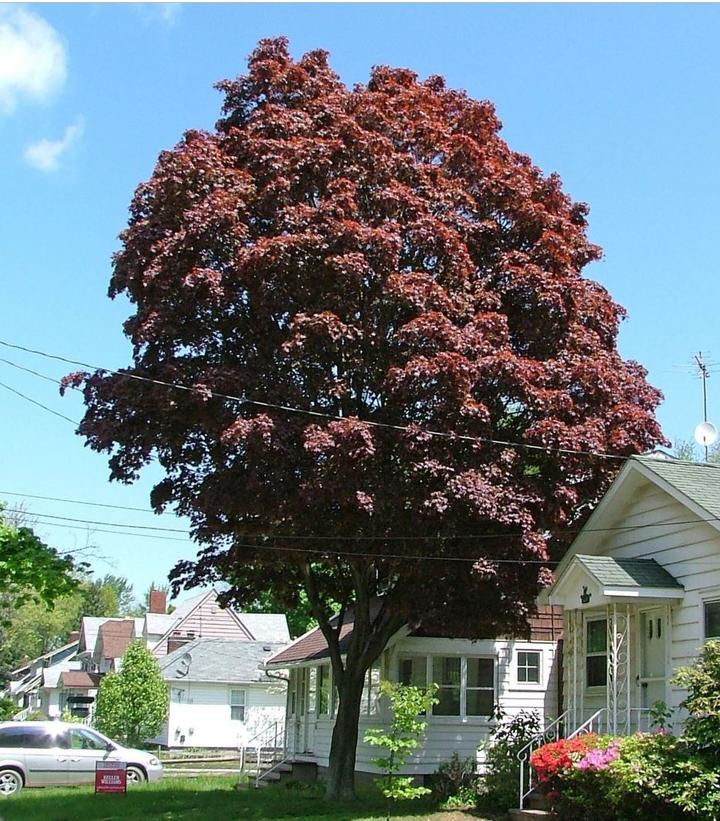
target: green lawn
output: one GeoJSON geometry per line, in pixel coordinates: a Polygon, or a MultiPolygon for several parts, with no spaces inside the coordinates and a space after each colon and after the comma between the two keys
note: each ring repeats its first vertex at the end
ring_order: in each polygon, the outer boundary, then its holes
{"type": "MultiPolygon", "coordinates": [[[[384,818],[384,802],[374,791],[363,792],[359,801],[351,805],[325,804],[316,789],[294,789],[283,786],[274,786],[259,790],[234,790],[235,779],[224,777],[203,777],[194,779],[166,779],[156,785],[143,785],[133,789],[126,795],[95,795],[91,787],[27,790],[0,803],[0,817],[4,821],[114,821],[119,818],[135,821],[221,821],[270,821],[274,819],[301,819],[305,821],[367,821],[384,818]]],[[[392,817],[407,821],[469,821],[480,816],[458,812],[435,812],[430,805],[419,802],[411,802],[401,806],[392,817]]]]}

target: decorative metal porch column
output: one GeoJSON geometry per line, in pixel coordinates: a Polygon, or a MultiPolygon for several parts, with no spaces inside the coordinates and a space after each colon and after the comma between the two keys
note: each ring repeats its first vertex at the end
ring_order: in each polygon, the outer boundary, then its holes
{"type": "Polygon", "coordinates": [[[631,722],[631,702],[630,623],[630,605],[618,605],[614,603],[606,607],[608,633],[607,638],[607,731],[611,734],[629,734],[631,722]]]}

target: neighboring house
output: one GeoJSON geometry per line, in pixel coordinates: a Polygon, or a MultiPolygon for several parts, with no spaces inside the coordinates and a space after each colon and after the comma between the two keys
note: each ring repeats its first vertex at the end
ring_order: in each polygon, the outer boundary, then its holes
{"type": "Polygon", "coordinates": [[[220,607],[217,594],[213,589],[184,602],[171,614],[175,620],[165,622],[165,632],[156,639],[152,633],[153,653],[158,659],[197,638],[224,638],[245,641],[275,642],[286,643],[290,640],[285,614],[251,614],[239,613],[231,608],[220,607]]]}
{"type": "Polygon", "coordinates": [[[70,641],[63,646],[28,662],[9,673],[9,680],[4,692],[4,695],[14,700],[18,706],[18,713],[23,710],[28,712],[40,708],[39,695],[39,690],[43,682],[43,677],[46,670],[57,666],[70,659],[74,658],[77,653],[79,640],[78,633],[70,635],[70,641]]]}
{"type": "Polygon", "coordinates": [[[271,654],[281,649],[285,644],[225,638],[196,638],[161,658],[160,666],[170,692],[170,704],[168,722],[155,742],[170,747],[190,746],[195,747],[239,748],[251,741],[256,734],[277,723],[278,738],[282,740],[286,698],[286,681],[269,677],[263,666],[271,654]]]}
{"type": "Polygon", "coordinates": [[[61,718],[66,711],[76,718],[86,719],[91,717],[93,706],[96,700],[101,674],[89,673],[81,669],[81,661],[71,660],[43,671],[43,681],[39,693],[39,708],[50,718],[61,718]]]}
{"type": "MultiPolygon", "coordinates": [[[[388,723],[390,718],[388,706],[379,696],[379,684],[382,679],[425,687],[431,682],[437,682],[439,703],[428,712],[426,734],[422,747],[411,756],[405,772],[419,775],[432,773],[456,752],[463,758],[476,756],[478,745],[487,739],[493,724],[492,714],[498,706],[509,716],[523,710],[536,710],[543,719],[558,715],[558,643],[562,627],[560,608],[542,607],[536,618],[530,621],[525,639],[486,639],[474,640],[416,635],[404,628],[391,639],[378,661],[368,673],[362,700],[356,767],[359,772],[377,772],[369,760],[377,756],[377,749],[363,743],[365,729],[388,723]]],[[[286,709],[287,745],[291,758],[327,767],[336,705],[327,645],[320,629],[314,629],[268,659],[268,670],[290,669],[286,709]]],[[[349,645],[353,625],[351,615],[341,629],[341,652],[349,645]]]]}
{"type": "MultiPolygon", "coordinates": [[[[166,594],[152,590],[149,610],[143,618],[108,618],[84,617],[72,653],[56,655],[45,662],[48,669],[22,668],[35,695],[31,707],[40,707],[50,717],[60,716],[65,708],[78,717],[91,717],[102,675],[120,670],[123,656],[132,641],[141,640],[161,663],[170,654],[198,640],[227,640],[229,649],[238,644],[270,646],[275,651],[289,642],[289,631],[284,614],[244,614],[220,607],[216,591],[210,590],[180,603],[172,614],[166,613],[166,594]],[[63,658],[63,663],[50,667],[48,662],[63,658]]],[[[172,718],[170,730],[165,736],[170,745],[237,746],[238,737],[245,738],[247,728],[253,726],[253,720],[238,725],[201,719],[189,725],[183,717],[176,722],[172,718]]],[[[204,697],[198,689],[199,704],[204,704],[203,698],[219,698],[219,681],[235,682],[234,657],[231,653],[225,657],[218,655],[214,663],[226,679],[212,679],[204,697]]],[[[267,704],[271,707],[275,705],[279,685],[276,681],[273,693],[268,692],[267,704]]],[[[261,716],[260,704],[253,704],[252,716],[261,716]]],[[[247,691],[248,697],[256,697],[257,686],[247,691]]],[[[227,704],[227,686],[223,685],[225,694],[219,703],[227,704]]],[[[284,684],[279,699],[284,704],[284,684]]],[[[245,692],[241,686],[233,689],[245,692]]]]}
{"type": "Polygon", "coordinates": [[[638,456],[628,460],[557,568],[555,583],[541,599],[564,607],[564,707],[568,712],[565,723],[566,731],[577,728],[597,713],[594,726],[621,735],[649,726],[649,708],[659,700],[673,710],[676,729],[683,715],[678,708],[686,693],[670,681],[677,668],[693,663],[707,638],[720,638],[720,466],[638,456]]]}

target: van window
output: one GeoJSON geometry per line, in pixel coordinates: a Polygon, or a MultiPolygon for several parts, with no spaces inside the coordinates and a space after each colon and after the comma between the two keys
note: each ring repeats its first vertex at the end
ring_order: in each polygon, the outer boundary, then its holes
{"type": "Polygon", "coordinates": [[[69,748],[76,750],[105,750],[108,744],[98,736],[84,728],[71,728],[68,730],[69,740],[69,748]]]}
{"type": "Polygon", "coordinates": [[[20,748],[49,749],[58,746],[58,740],[56,735],[50,733],[46,728],[29,726],[21,727],[20,726],[0,728],[0,748],[20,748]]]}

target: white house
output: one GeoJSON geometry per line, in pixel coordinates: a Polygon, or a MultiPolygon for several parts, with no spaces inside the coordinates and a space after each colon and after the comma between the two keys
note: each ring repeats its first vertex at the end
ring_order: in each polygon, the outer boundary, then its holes
{"type": "Polygon", "coordinates": [[[671,682],[675,669],[693,663],[707,638],[720,638],[720,470],[719,466],[652,457],[629,458],[557,569],[555,584],[543,594],[543,600],[564,607],[564,703],[566,732],[579,727],[594,716],[594,727],[622,735],[649,726],[648,709],[660,701],[673,710],[676,729],[683,717],[678,708],[686,693],[671,682]]]}
{"type": "MultiPolygon", "coordinates": [[[[368,673],[362,704],[356,764],[358,772],[377,772],[369,760],[377,755],[377,749],[364,744],[362,740],[366,729],[389,721],[389,709],[378,696],[380,680],[385,679],[421,686],[434,682],[439,685],[439,703],[428,712],[425,742],[409,761],[406,772],[419,775],[432,773],[456,751],[463,758],[476,756],[478,745],[487,738],[493,723],[491,716],[497,706],[510,716],[522,710],[535,710],[543,718],[558,715],[558,643],[562,622],[559,608],[544,607],[530,623],[526,639],[489,639],[473,640],[414,635],[404,628],[392,638],[376,664],[368,673]]],[[[269,670],[290,669],[286,712],[287,744],[292,760],[315,763],[321,769],[327,767],[336,705],[327,645],[320,629],[314,629],[268,659],[269,670]]],[[[348,646],[352,632],[352,620],[341,629],[341,651],[348,646]]]]}
{"type": "Polygon", "coordinates": [[[221,638],[199,638],[187,643],[160,659],[160,666],[170,691],[170,703],[168,721],[156,743],[171,747],[239,748],[249,743],[259,733],[277,724],[277,739],[283,739],[287,681],[281,678],[267,676],[263,663],[285,644],[221,638]]]}

